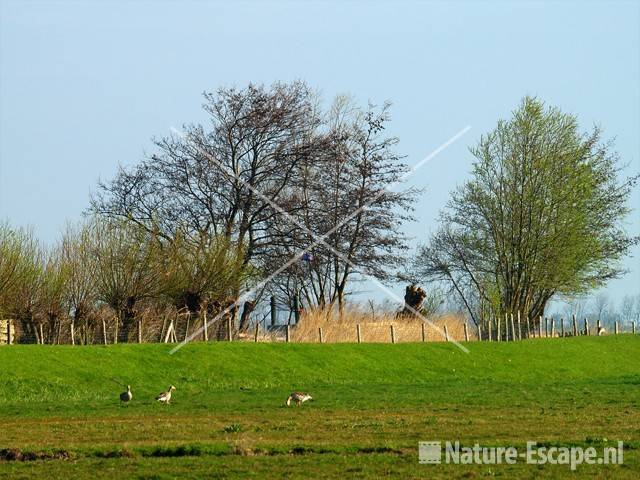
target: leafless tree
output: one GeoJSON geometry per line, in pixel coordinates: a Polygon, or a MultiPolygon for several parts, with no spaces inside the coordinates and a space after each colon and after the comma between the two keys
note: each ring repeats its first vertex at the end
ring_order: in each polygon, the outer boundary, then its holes
{"type": "Polygon", "coordinates": [[[315,94],[302,81],[289,84],[274,84],[270,89],[252,84],[245,89],[221,88],[215,94],[205,93],[203,107],[209,116],[209,125],[190,124],[183,127],[183,132],[169,135],[154,141],[158,151],[132,169],[121,169],[114,180],[99,185],[99,190],[92,200],[92,210],[102,215],[131,221],[166,238],[174,238],[179,231],[187,238],[207,234],[225,237],[243,250],[245,264],[261,254],[276,239],[273,232],[265,231],[268,220],[279,213],[272,208],[271,201],[287,209],[288,188],[299,164],[315,147],[315,130],[319,121],[316,111],[315,94]]]}
{"type": "Polygon", "coordinates": [[[119,341],[127,342],[135,322],[136,306],[141,300],[158,297],[160,287],[158,263],[161,247],[158,237],[137,224],[121,221],[113,221],[107,222],[98,220],[90,225],[92,242],[90,250],[96,261],[96,291],[98,299],[111,307],[116,312],[118,323],[122,326],[119,330],[119,341]]]}
{"type": "Polygon", "coordinates": [[[96,225],[96,219],[89,219],[85,222],[77,225],[68,224],[58,248],[58,254],[66,273],[65,294],[71,316],[76,326],[85,326],[91,314],[97,306],[98,296],[99,263],[96,254],[98,248],[96,235],[101,231],[96,225]]]}
{"type": "Polygon", "coordinates": [[[611,307],[609,296],[606,292],[599,292],[592,300],[592,309],[593,313],[597,319],[604,320],[608,313],[611,307]]]}
{"type": "Polygon", "coordinates": [[[640,327],[637,323],[640,321],[640,293],[635,295],[625,295],[621,302],[620,312],[621,318],[623,322],[628,323],[636,322],[636,326],[636,327],[640,327]]]}
{"type": "Polygon", "coordinates": [[[291,255],[331,229],[325,240],[346,259],[321,246],[311,254],[315,259],[300,269],[293,268],[285,273],[294,281],[281,283],[276,288],[292,288],[313,304],[344,304],[348,281],[354,272],[351,263],[357,265],[356,270],[384,279],[400,260],[405,241],[399,230],[400,223],[408,218],[414,191],[392,192],[384,189],[400,179],[406,168],[393,150],[399,140],[384,135],[389,119],[388,105],[363,111],[341,97],[328,114],[322,114],[318,96],[303,81],[269,87],[250,85],[245,89],[224,88],[205,96],[204,108],[210,119],[209,125],[185,125],[182,131],[155,141],[157,151],[134,168],[121,170],[112,181],[100,184],[91,204],[93,213],[135,224],[167,243],[179,237],[196,244],[200,238],[222,238],[242,255],[243,265],[267,274],[282,263],[282,257],[291,255]]]}
{"type": "Polygon", "coordinates": [[[308,305],[327,307],[337,306],[341,312],[348,292],[349,279],[363,272],[382,280],[388,280],[403,261],[402,253],[406,250],[406,239],[400,230],[401,223],[409,219],[416,190],[393,190],[387,188],[400,181],[407,168],[401,161],[402,157],[394,151],[399,139],[385,135],[385,131],[390,120],[388,103],[379,108],[371,105],[365,110],[360,109],[348,98],[338,96],[326,118],[327,138],[331,139],[328,147],[302,162],[298,179],[293,186],[293,198],[298,207],[294,212],[295,222],[286,217],[276,218],[277,223],[272,230],[283,232],[287,242],[278,249],[279,257],[289,258],[301,249],[315,243],[314,247],[281,276],[281,288],[291,297],[291,293],[300,294],[308,305]],[[328,244],[317,243],[319,238],[328,244]]]}

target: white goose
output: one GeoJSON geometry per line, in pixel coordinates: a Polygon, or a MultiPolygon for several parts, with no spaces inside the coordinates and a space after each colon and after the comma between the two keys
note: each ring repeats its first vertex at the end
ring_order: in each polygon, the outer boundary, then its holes
{"type": "Polygon", "coordinates": [[[162,402],[166,404],[169,404],[171,399],[172,393],[172,391],[176,390],[175,386],[171,385],[168,390],[161,393],[159,395],[155,397],[155,400],[162,402]]]}
{"type": "Polygon", "coordinates": [[[132,395],[131,388],[128,384],[127,386],[127,391],[120,394],[120,398],[121,402],[127,403],[132,400],[132,395]]]}

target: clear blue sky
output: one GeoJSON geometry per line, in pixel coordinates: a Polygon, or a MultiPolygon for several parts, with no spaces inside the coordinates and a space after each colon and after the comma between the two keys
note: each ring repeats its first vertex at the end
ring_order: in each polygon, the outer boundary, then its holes
{"type": "MultiPolygon", "coordinates": [[[[222,86],[303,78],[327,97],[349,92],[361,101],[393,101],[393,133],[401,137],[400,150],[412,165],[468,124],[472,129],[413,176],[412,183],[428,188],[417,207],[418,223],[407,226],[407,232],[421,240],[435,228],[435,218],[454,187],[464,181],[473,159],[466,149],[504,117],[529,93],[578,116],[585,129],[600,123],[608,137],[615,137],[617,149],[632,171],[640,171],[640,2],[634,2],[389,2],[139,2],[23,1],[0,0],[0,217],[16,225],[31,225],[47,243],[56,239],[66,220],[78,220],[98,179],[112,177],[118,164],[134,164],[150,146],[150,138],[168,133],[170,127],[202,119],[200,92],[222,86]]],[[[626,262],[632,273],[611,283],[608,289],[615,298],[640,291],[639,249],[626,262]]],[[[630,232],[640,233],[639,214],[635,212],[629,222],[630,232]]],[[[640,194],[636,190],[632,203],[640,207],[640,194]]]]}

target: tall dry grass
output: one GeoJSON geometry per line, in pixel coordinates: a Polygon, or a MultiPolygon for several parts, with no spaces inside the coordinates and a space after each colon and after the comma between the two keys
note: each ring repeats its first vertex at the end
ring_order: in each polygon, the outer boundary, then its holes
{"type": "MultiPolygon", "coordinates": [[[[431,317],[426,325],[422,319],[402,317],[396,317],[395,313],[374,314],[355,308],[348,308],[341,317],[335,312],[324,310],[316,310],[305,312],[297,325],[290,327],[290,341],[295,342],[304,342],[315,343],[319,342],[319,329],[322,329],[323,342],[329,343],[352,342],[357,342],[357,325],[360,324],[361,341],[368,343],[391,343],[391,325],[394,326],[395,342],[422,342],[422,325],[425,324],[425,333],[426,341],[445,341],[443,331],[446,324],[449,338],[456,341],[464,341],[464,326],[465,319],[461,316],[448,314],[431,317]]],[[[475,329],[469,328],[469,335],[471,341],[476,339],[475,329]]]]}

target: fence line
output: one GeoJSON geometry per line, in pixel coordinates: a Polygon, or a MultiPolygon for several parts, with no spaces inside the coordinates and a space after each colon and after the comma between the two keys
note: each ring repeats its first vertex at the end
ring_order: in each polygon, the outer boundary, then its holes
{"type": "MultiPolygon", "coordinates": [[[[177,343],[202,330],[202,336],[194,341],[309,342],[299,337],[298,324],[275,325],[273,315],[268,326],[263,322],[256,322],[245,332],[239,332],[231,317],[213,323],[208,321],[206,312],[201,319],[191,314],[178,313],[169,318],[151,320],[142,318],[137,319],[129,326],[128,337],[124,338],[117,322],[107,322],[104,318],[94,324],[58,321],[51,323],[40,322],[31,325],[11,319],[0,320],[0,344],[30,343],[35,344],[65,344],[74,345],[132,343],[177,343]]],[[[394,323],[373,322],[352,324],[327,321],[327,331],[318,326],[315,342],[320,343],[347,341],[357,343],[382,341],[377,329],[386,324],[388,329],[386,343],[407,342],[448,341],[520,341],[543,338],[561,338],[575,336],[602,336],[608,334],[600,319],[595,319],[595,332],[591,331],[589,319],[584,317],[582,328],[578,328],[577,316],[573,315],[570,329],[565,328],[564,317],[559,317],[557,327],[555,317],[538,317],[537,325],[527,316],[523,318],[520,311],[490,318],[483,324],[477,324],[472,338],[467,321],[453,336],[448,325],[444,324],[436,337],[430,340],[426,330],[432,326],[424,322],[414,323],[421,326],[417,331],[406,328],[409,324],[399,319],[394,323]],[[352,339],[335,339],[334,328],[351,328],[352,339]],[[327,333],[332,337],[328,340],[327,333]]],[[[622,323],[616,320],[613,324],[613,334],[637,334],[636,321],[622,323]]]]}

